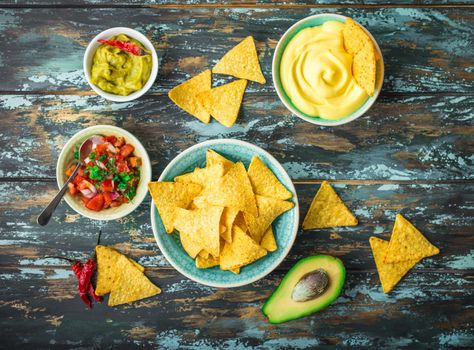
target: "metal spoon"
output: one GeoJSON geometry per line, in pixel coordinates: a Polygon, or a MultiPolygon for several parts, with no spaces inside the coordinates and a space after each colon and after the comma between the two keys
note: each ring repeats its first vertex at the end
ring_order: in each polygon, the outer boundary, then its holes
{"type": "Polygon", "coordinates": [[[79,160],[72,174],[67,180],[61,189],[44,210],[40,214],[37,219],[38,224],[44,226],[48,223],[52,215],[65,193],[68,188],[68,184],[74,179],[80,167],[80,166],[84,164],[84,159],[89,156],[92,150],[93,141],[91,140],[95,137],[103,137],[100,135],[93,135],[82,143],[79,149],[79,160]]]}

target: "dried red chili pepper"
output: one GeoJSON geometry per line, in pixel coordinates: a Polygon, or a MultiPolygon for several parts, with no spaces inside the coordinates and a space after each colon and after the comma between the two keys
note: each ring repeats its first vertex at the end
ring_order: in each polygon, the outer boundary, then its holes
{"type": "Polygon", "coordinates": [[[83,274],[84,269],[83,264],[77,261],[73,263],[72,268],[73,271],[76,277],[79,282],[78,289],[79,295],[82,301],[90,308],[92,308],[92,303],[89,297],[85,291],[84,292],[82,287],[81,289],[81,277],[83,274]]]}
{"type": "Polygon", "coordinates": [[[101,43],[107,45],[116,47],[122,50],[132,54],[136,56],[141,56],[142,52],[141,48],[137,45],[132,43],[119,40],[107,40],[101,39],[97,41],[101,43]]]}

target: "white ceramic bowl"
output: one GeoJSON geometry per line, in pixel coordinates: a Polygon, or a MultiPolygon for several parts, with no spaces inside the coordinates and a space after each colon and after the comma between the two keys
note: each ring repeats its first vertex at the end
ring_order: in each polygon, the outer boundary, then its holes
{"type": "Polygon", "coordinates": [[[95,92],[106,99],[116,102],[127,102],[138,98],[147,92],[153,84],[157,76],[159,64],[156,51],[149,39],[139,32],[130,28],[124,27],[115,27],[104,31],[97,35],[89,44],[86,49],[83,61],[83,67],[85,76],[88,83],[95,92]],[[118,95],[106,92],[94,85],[91,81],[91,75],[90,75],[93,58],[97,48],[102,44],[98,42],[98,40],[105,39],[109,39],[112,37],[122,33],[139,41],[145,48],[151,52],[152,58],[152,69],[148,81],[141,89],[126,96],[118,95]]]}
{"type": "Polygon", "coordinates": [[[380,58],[377,62],[375,89],[373,96],[369,96],[366,102],[358,109],[349,115],[337,120],[329,120],[318,117],[312,117],[298,110],[293,104],[285,92],[280,80],[280,66],[281,58],[286,47],[289,42],[297,33],[306,28],[322,25],[324,22],[333,20],[345,23],[347,17],[342,15],[330,14],[319,14],[307,17],[297,22],[288,29],[280,39],[275,49],[272,64],[272,74],[274,86],[280,99],[288,110],[300,118],[311,123],[324,126],[335,126],[348,123],[358,118],[364,114],[370,109],[377,99],[382,87],[384,76],[384,63],[382,53],[375,39],[368,30],[361,26],[371,39],[380,58]]]}
{"type": "Polygon", "coordinates": [[[140,169],[140,180],[137,189],[137,193],[132,202],[123,204],[117,207],[112,208],[108,208],[98,212],[87,209],[80,198],[71,196],[67,191],[64,198],[70,207],[79,214],[94,220],[113,220],[118,219],[127,215],[137,208],[145,198],[148,192],[147,185],[151,180],[151,163],[146,150],[136,137],[127,131],[115,126],[103,125],[99,125],[84,129],[75,134],[66,144],[63,148],[58,159],[56,169],[57,186],[61,189],[67,179],[65,171],[70,165],[75,163],[74,158],[74,150],[81,145],[83,141],[95,134],[120,136],[125,138],[126,143],[129,143],[135,147],[135,154],[142,159],[142,165],[140,169]]]}

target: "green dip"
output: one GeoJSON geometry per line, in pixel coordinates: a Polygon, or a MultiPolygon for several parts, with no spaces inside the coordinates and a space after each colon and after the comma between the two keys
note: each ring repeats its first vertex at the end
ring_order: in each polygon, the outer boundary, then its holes
{"type": "Polygon", "coordinates": [[[152,66],[152,57],[149,51],[138,41],[129,37],[124,34],[118,34],[108,40],[118,40],[135,44],[141,48],[146,54],[142,56],[137,56],[112,46],[104,44],[98,47],[94,56],[91,71],[91,82],[102,90],[113,94],[126,96],[141,89],[145,85],[149,78],[152,66]]]}

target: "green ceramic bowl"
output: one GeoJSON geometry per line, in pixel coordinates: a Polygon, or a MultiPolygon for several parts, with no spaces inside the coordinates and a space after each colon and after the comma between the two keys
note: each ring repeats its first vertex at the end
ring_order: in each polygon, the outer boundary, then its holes
{"type": "Polygon", "coordinates": [[[278,249],[255,262],[241,268],[240,274],[236,275],[229,271],[223,271],[216,267],[205,269],[196,269],[194,260],[186,254],[176,233],[170,234],[166,233],[159,214],[152,201],[151,206],[151,220],[154,236],[161,251],[170,264],[182,274],[194,281],[208,286],[225,288],[242,286],[256,281],[264,277],[276,268],[288,254],[295,240],[299,223],[299,209],[296,191],[287,173],[275,158],[261,148],[243,141],[231,139],[216,139],[197,144],[183,151],[169,163],[160,176],[159,181],[171,181],[177,176],[192,171],[197,167],[204,167],[206,163],[206,150],[212,149],[234,162],[242,161],[247,169],[253,156],[257,155],[293,195],[294,208],[282,214],[274,221],[272,225],[278,249]]]}
{"type": "Polygon", "coordinates": [[[334,126],[348,123],[356,119],[367,112],[377,99],[382,87],[384,76],[384,63],[381,51],[377,43],[369,31],[362,27],[372,40],[380,58],[377,62],[377,67],[375,89],[374,95],[369,97],[361,107],[349,115],[337,120],[329,120],[307,115],[296,108],[286,93],[282,85],[280,78],[280,64],[283,53],[287,45],[294,36],[303,29],[310,27],[319,26],[328,21],[337,21],[345,23],[347,17],[335,14],[320,14],[307,17],[299,21],[289,28],[281,38],[278,43],[273,56],[272,69],[273,82],[278,95],[283,104],[294,114],[304,120],[314,124],[325,126],[334,126]]]}

